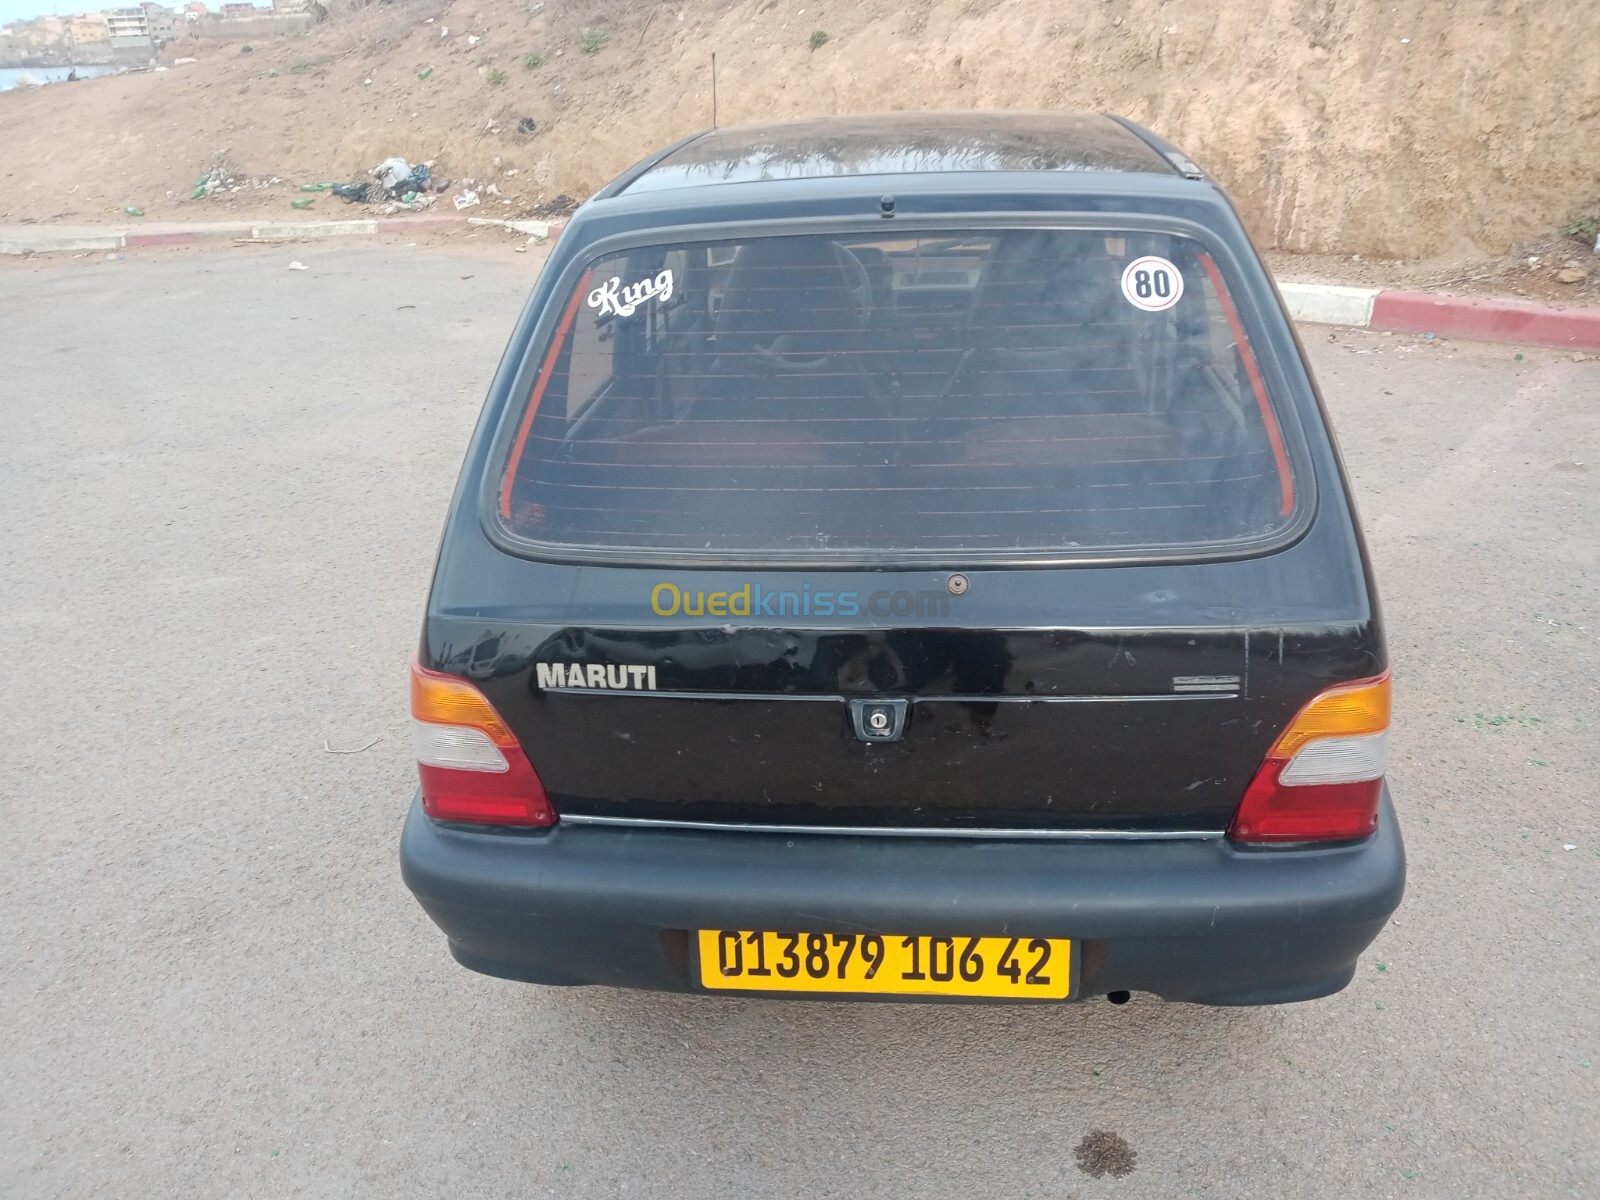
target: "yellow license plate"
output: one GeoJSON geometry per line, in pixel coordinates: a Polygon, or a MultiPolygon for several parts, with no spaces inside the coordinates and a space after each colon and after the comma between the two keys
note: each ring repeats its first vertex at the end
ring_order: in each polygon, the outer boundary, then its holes
{"type": "Polygon", "coordinates": [[[1071,994],[1071,940],[1016,937],[964,937],[797,933],[738,930],[698,930],[699,981],[705,988],[718,990],[1062,1000],[1071,994]]]}

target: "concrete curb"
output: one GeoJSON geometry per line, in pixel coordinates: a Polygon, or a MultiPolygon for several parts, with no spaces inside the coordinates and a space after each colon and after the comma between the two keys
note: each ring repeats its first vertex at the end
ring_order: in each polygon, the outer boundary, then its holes
{"type": "Polygon", "coordinates": [[[283,240],[316,239],[350,236],[376,236],[380,230],[376,218],[338,221],[281,223],[260,224],[252,227],[251,236],[257,239],[283,240]]]}
{"type": "Polygon", "coordinates": [[[534,236],[558,237],[566,222],[500,220],[438,214],[317,222],[217,222],[191,225],[161,224],[123,229],[51,227],[0,227],[0,254],[22,255],[91,250],[112,251],[134,248],[170,246],[243,239],[282,241],[402,234],[449,228],[497,227],[534,236]]]}
{"type": "Polygon", "coordinates": [[[1577,349],[1600,349],[1600,309],[1586,308],[1558,309],[1530,302],[1475,299],[1386,290],[1374,300],[1373,328],[1413,332],[1429,332],[1468,339],[1523,342],[1577,349]]]}
{"type": "Polygon", "coordinates": [[[117,250],[125,246],[125,236],[119,233],[95,234],[89,233],[55,235],[9,234],[0,236],[0,254],[21,255],[45,252],[91,250],[117,250]]]}
{"type": "Polygon", "coordinates": [[[1561,308],[1524,301],[1298,283],[1281,283],[1279,287],[1291,315],[1296,321],[1343,325],[1382,331],[1430,333],[1443,337],[1518,343],[1581,350],[1600,349],[1600,308],[1561,308]]]}

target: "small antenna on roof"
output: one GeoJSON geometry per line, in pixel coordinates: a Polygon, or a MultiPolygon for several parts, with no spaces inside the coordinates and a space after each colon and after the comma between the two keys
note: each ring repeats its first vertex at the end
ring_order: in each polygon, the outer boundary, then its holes
{"type": "Polygon", "coordinates": [[[712,106],[712,130],[716,129],[718,125],[717,114],[717,90],[716,67],[716,55],[712,52],[711,59],[711,84],[712,106]]]}

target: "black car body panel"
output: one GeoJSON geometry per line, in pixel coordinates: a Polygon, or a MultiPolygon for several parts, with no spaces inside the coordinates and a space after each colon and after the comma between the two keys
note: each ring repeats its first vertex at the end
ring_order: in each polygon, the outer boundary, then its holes
{"type": "Polygon", "coordinates": [[[1310,851],[1236,850],[1219,841],[1251,777],[1289,720],[1320,690],[1387,670],[1381,619],[1358,524],[1320,399],[1275,290],[1226,198],[1178,153],[1143,131],[1107,120],[918,115],[705,135],[649,159],[579,210],[555,245],[495,378],[449,513],[424,626],[420,664],[474,682],[518,737],[563,822],[545,835],[448,829],[414,811],[403,848],[407,878],[467,965],[515,978],[687,987],[664,942],[705,921],[719,896],[744,910],[738,920],[792,928],[802,912],[917,932],[944,911],[975,932],[1028,918],[1107,946],[1085,989],[1146,988],[1175,998],[1256,1003],[1332,992],[1398,900],[1404,860],[1387,802],[1379,834],[1358,845],[1310,851]],[[796,560],[663,554],[645,562],[615,550],[536,546],[508,533],[493,511],[514,417],[536,385],[541,353],[581,266],[609,247],[724,230],[863,229],[873,222],[904,228],[1030,224],[1193,229],[1224,269],[1296,462],[1293,523],[1264,543],[1158,554],[821,556],[796,560]],[[860,613],[656,615],[650,597],[665,581],[683,593],[793,593],[801,567],[809,590],[859,594],[860,613]],[[903,728],[885,745],[860,738],[851,700],[903,701],[903,728]],[[656,853],[700,863],[699,874],[651,870],[656,853]],[[1195,915],[1212,907],[1235,915],[1201,937],[1195,915]],[[849,836],[786,842],[777,831],[826,830],[849,836]],[[1059,870],[1069,878],[1036,897],[1026,888],[1059,870]],[[704,886],[674,904],[674,887],[704,886]],[[638,826],[576,828],[584,820],[638,826]]]}

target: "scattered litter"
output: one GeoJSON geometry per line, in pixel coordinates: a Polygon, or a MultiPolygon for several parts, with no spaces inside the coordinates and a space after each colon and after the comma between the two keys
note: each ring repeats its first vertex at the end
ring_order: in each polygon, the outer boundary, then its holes
{"type": "Polygon", "coordinates": [[[144,209],[134,206],[126,206],[123,211],[128,215],[138,217],[145,216],[144,209]]]}
{"type": "Polygon", "coordinates": [[[295,209],[303,209],[307,208],[315,203],[315,197],[307,197],[291,201],[291,207],[295,209]]]}
{"type": "Polygon", "coordinates": [[[379,734],[367,743],[354,749],[344,750],[337,750],[331,747],[327,739],[324,739],[324,750],[329,753],[338,754],[355,754],[363,752],[381,741],[383,735],[379,734]]]}
{"type": "Polygon", "coordinates": [[[448,28],[442,25],[439,30],[441,38],[447,38],[449,34],[448,28]]]}
{"type": "Polygon", "coordinates": [[[174,59],[173,64],[175,66],[187,65],[199,61],[194,57],[179,57],[174,59]]]}
{"type": "Polygon", "coordinates": [[[402,157],[390,157],[382,162],[372,172],[384,188],[392,192],[409,176],[411,169],[407,160],[402,157]]]}
{"type": "Polygon", "coordinates": [[[485,194],[492,196],[496,196],[501,195],[497,185],[493,183],[490,183],[483,189],[485,194]]]}
{"type": "Polygon", "coordinates": [[[418,72],[418,79],[425,80],[433,73],[433,68],[430,66],[422,69],[418,72]]]}
{"type": "Polygon", "coordinates": [[[1564,851],[1573,851],[1577,849],[1576,844],[1564,843],[1562,847],[1564,851]]]}
{"type": "Polygon", "coordinates": [[[218,151],[213,155],[211,164],[198,179],[190,198],[196,200],[215,195],[222,192],[236,193],[270,187],[284,182],[279,176],[246,176],[224,151],[218,151]]]}
{"type": "Polygon", "coordinates": [[[416,209],[427,208],[433,201],[433,197],[426,194],[433,186],[429,163],[421,163],[414,166],[402,157],[394,156],[385,160],[371,171],[377,182],[363,181],[345,184],[325,184],[333,194],[351,203],[374,203],[388,199],[398,201],[398,205],[391,204],[385,209],[392,212],[397,207],[416,209]]]}
{"type": "Polygon", "coordinates": [[[400,200],[386,204],[380,211],[386,216],[402,210],[411,211],[420,211],[432,206],[438,200],[437,196],[430,194],[420,195],[413,192],[404,195],[400,200]]]}
{"type": "Polygon", "coordinates": [[[363,80],[363,85],[370,85],[373,81],[371,77],[368,77],[363,80]]]}
{"type": "Polygon", "coordinates": [[[540,203],[526,210],[523,216],[544,219],[559,218],[569,216],[577,209],[579,202],[568,194],[563,192],[547,202],[540,203]]]}
{"type": "Polygon", "coordinates": [[[453,201],[455,209],[459,211],[480,204],[480,199],[476,190],[466,189],[454,197],[453,201]]]}
{"type": "Polygon", "coordinates": [[[516,129],[519,134],[525,135],[529,135],[535,132],[537,127],[533,118],[525,116],[519,119],[516,129]]]}
{"type": "Polygon", "coordinates": [[[467,40],[469,46],[474,46],[482,39],[477,35],[468,35],[467,40]]]}
{"type": "Polygon", "coordinates": [[[298,261],[292,261],[288,265],[288,269],[302,271],[309,269],[306,265],[298,261]]]}
{"type": "Polygon", "coordinates": [[[383,161],[372,172],[384,189],[392,196],[398,196],[405,192],[419,192],[428,190],[431,180],[429,166],[425,163],[413,166],[403,157],[392,157],[383,161]]]}

